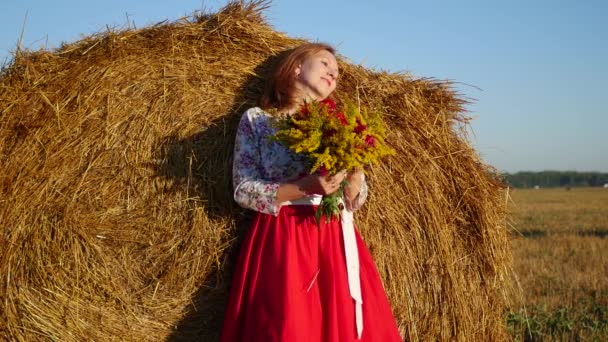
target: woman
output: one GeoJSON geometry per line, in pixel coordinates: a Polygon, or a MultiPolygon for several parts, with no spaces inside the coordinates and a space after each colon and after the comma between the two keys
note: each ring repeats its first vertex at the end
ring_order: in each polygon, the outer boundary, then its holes
{"type": "Polygon", "coordinates": [[[274,134],[273,122],[276,118],[265,111],[274,108],[278,109],[276,116],[293,115],[306,100],[323,101],[335,90],[339,72],[334,49],[326,44],[305,44],[293,50],[281,61],[269,80],[259,107],[251,108],[243,115],[237,130],[233,166],[234,197],[238,204],[258,212],[244,240],[234,275],[221,340],[226,341],[401,341],[383,286],[370,254],[350,221],[351,213],[361,207],[367,196],[367,186],[362,171],[342,172],[332,176],[307,173],[305,158],[290,151],[279,143],[269,141],[268,137],[274,134]],[[318,228],[314,213],[321,196],[335,192],[345,178],[349,181],[345,188],[345,207],[341,220],[322,221],[318,228]]]}

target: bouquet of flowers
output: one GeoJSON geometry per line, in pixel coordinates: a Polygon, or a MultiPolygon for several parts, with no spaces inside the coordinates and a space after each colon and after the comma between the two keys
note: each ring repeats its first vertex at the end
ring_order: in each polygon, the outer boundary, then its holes
{"type": "MultiPolygon", "coordinates": [[[[320,102],[306,102],[297,113],[279,121],[276,134],[272,139],[280,142],[294,152],[306,155],[310,163],[310,174],[318,172],[322,175],[335,174],[342,170],[349,171],[373,163],[379,163],[380,159],[395,152],[385,144],[385,125],[377,112],[369,113],[365,110],[361,111],[353,103],[348,103],[344,112],[338,110],[334,101],[328,98],[320,102]]],[[[345,180],[341,185],[339,190],[329,195],[325,195],[315,214],[319,225],[321,216],[328,218],[340,215],[340,201],[344,196],[345,180]]]]}

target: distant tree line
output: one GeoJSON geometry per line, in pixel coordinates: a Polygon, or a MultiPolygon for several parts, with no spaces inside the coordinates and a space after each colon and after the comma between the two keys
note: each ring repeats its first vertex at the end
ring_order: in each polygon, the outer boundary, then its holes
{"type": "Polygon", "coordinates": [[[601,187],[608,183],[608,173],[590,172],[560,171],[544,171],[540,172],[518,172],[513,174],[507,173],[502,174],[505,183],[512,187],[519,188],[532,188],[536,186],[543,187],[601,187]]]}

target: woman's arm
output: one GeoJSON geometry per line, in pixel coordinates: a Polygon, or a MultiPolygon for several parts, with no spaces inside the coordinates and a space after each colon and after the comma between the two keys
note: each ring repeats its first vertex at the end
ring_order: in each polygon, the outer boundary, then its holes
{"type": "Polygon", "coordinates": [[[366,200],[368,193],[368,189],[364,174],[361,169],[356,169],[348,173],[346,178],[348,182],[344,190],[345,194],[345,198],[346,206],[350,211],[354,211],[359,209],[363,205],[366,200]]]}
{"type": "Polygon", "coordinates": [[[233,175],[234,197],[235,201],[242,207],[277,216],[278,211],[276,196],[281,183],[272,182],[264,180],[261,173],[262,167],[261,156],[259,146],[260,142],[260,138],[257,132],[254,121],[255,119],[256,109],[252,108],[245,112],[240,121],[236,134],[233,161],[233,175]]]}
{"type": "Polygon", "coordinates": [[[280,203],[291,200],[298,199],[313,194],[318,194],[323,195],[330,194],[338,190],[342,181],[345,177],[347,173],[339,173],[333,176],[308,175],[290,183],[282,183],[277,190],[276,202],[280,203]]]}
{"type": "Polygon", "coordinates": [[[273,215],[278,215],[280,204],[286,201],[302,198],[310,194],[328,194],[336,191],[346,174],[342,173],[332,176],[308,175],[296,181],[281,183],[263,180],[262,170],[262,161],[259,147],[265,137],[261,137],[257,132],[255,124],[256,116],[256,109],[249,109],[242,117],[236,133],[233,163],[233,175],[234,199],[242,207],[273,215]]]}

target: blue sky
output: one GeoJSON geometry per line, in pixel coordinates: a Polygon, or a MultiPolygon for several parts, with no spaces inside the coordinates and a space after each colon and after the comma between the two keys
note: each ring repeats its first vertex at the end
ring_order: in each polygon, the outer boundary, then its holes
{"type": "MultiPolygon", "coordinates": [[[[608,95],[608,1],[514,1],[504,2],[474,1],[361,1],[301,1],[275,0],[266,14],[269,21],[277,30],[292,36],[327,42],[337,46],[340,53],[352,61],[372,68],[393,71],[407,71],[417,76],[458,81],[457,88],[464,96],[476,99],[468,108],[473,119],[471,141],[484,160],[502,171],[547,170],[608,171],[608,108],[603,101],[608,95]]],[[[22,46],[27,48],[56,47],[63,41],[74,41],[85,35],[104,30],[106,26],[124,26],[128,18],[139,28],[166,19],[173,20],[203,8],[214,10],[224,6],[225,0],[206,1],[110,0],[95,2],[68,0],[56,1],[22,0],[6,3],[0,13],[0,62],[5,61],[16,46],[27,13],[22,46]]]]}

